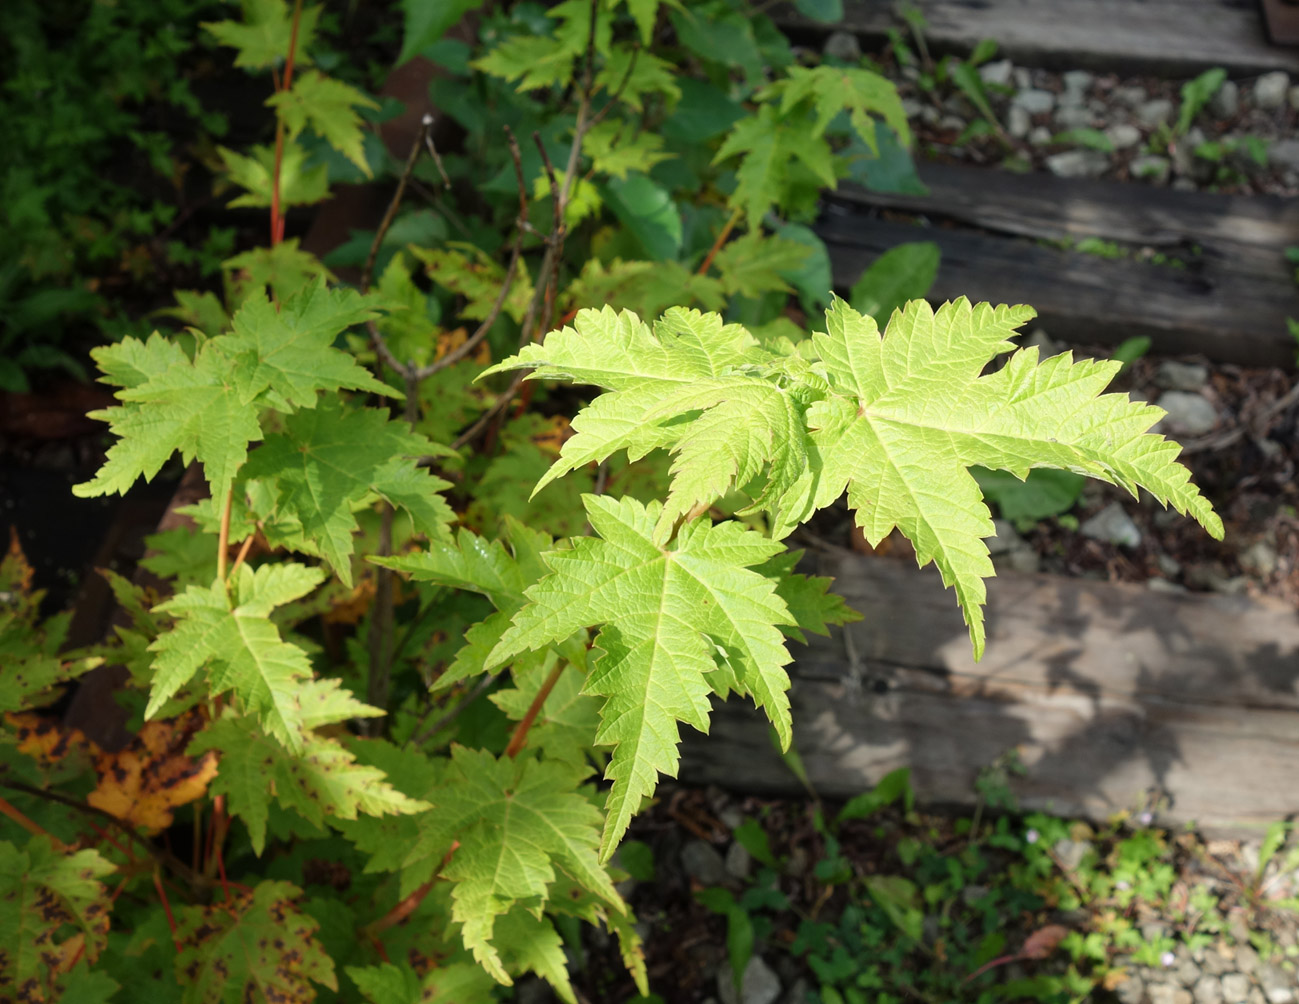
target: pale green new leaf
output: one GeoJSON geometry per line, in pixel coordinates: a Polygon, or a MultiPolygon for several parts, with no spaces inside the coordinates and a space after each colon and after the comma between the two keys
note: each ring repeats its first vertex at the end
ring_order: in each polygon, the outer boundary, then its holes
{"type": "Polygon", "coordinates": [[[519,653],[563,641],[581,628],[603,625],[596,644],[604,651],[588,677],[585,692],[606,697],[597,743],[616,746],[606,776],[613,781],[600,855],[607,861],[644,798],[653,791],[659,773],[676,776],[680,721],[707,732],[711,693],[746,692],[766,711],[785,746],[790,738],[788,679],[782,667],[791,660],[777,625],[793,623],[787,606],[775,593],[775,583],[750,569],[781,551],[781,545],[733,523],[684,525],[671,548],[656,547],[652,534],[661,506],[587,495],[583,500],[596,537],[575,539],[571,550],[550,552],[544,557],[554,572],[528,591],[528,602],[488,659],[496,666],[519,653]]]}
{"type": "Polygon", "coordinates": [[[974,306],[963,298],[933,311],[925,301],[914,301],[893,316],[883,337],[872,320],[838,300],[827,313],[827,331],[812,338],[833,390],[826,399],[810,406],[807,417],[822,463],[816,505],[828,505],[845,489],[867,541],[877,545],[896,525],[915,544],[919,565],[934,561],[946,584],[954,588],[970,629],[976,658],[982,654],[984,582],[994,572],[983,538],[993,535],[990,515],[969,466],[1005,470],[1023,479],[1033,467],[1055,467],[1109,481],[1135,494],[1140,486],[1161,502],[1189,514],[1220,540],[1223,525],[1176,459],[1179,446],[1147,431],[1162,415],[1161,409],[1102,392],[1121,366],[1114,361],[1073,360],[1069,352],[1039,362],[1036,348],[1016,352],[1002,370],[980,376],[991,357],[1014,347],[1007,339],[1034,314],[1029,307],[974,306]]]}
{"type": "Polygon", "coordinates": [[[302,752],[304,716],[298,697],[304,682],[311,677],[311,666],[303,649],[284,641],[269,615],[273,609],[307,594],[325,579],[323,571],[288,562],[253,569],[241,564],[230,596],[221,581],[207,587],[191,586],[184,592],[154,609],[177,617],[176,624],[149,647],[157,654],[152,692],[145,714],[149,718],[201,668],[207,667],[207,690],[212,697],[232,690],[244,711],[258,714],[263,727],[292,752],[302,752]]]}
{"type": "Polygon", "coordinates": [[[583,138],[582,154],[590,158],[595,172],[622,179],[626,178],[629,172],[638,171],[647,173],[658,163],[674,158],[675,154],[665,151],[663,137],[651,132],[637,132],[632,124],[621,120],[606,119],[591,127],[583,138]]]}
{"type": "Polygon", "coordinates": [[[74,486],[73,492],[81,498],[126,491],[140,476],[150,481],[173,454],[179,451],[185,464],[200,460],[214,497],[224,497],[246,456],[249,442],[262,438],[256,408],[242,398],[230,379],[231,361],[213,342],[205,343],[192,363],[171,344],[155,336],[146,343],[130,338],[92,353],[113,382],[124,384],[116,395],[123,404],[89,413],[90,417],[106,421],[119,440],[108,450],[106,462],[91,481],[74,486]]]}
{"type": "Polygon", "coordinates": [[[538,761],[529,756],[497,758],[486,751],[454,747],[444,781],[429,796],[437,808],[425,817],[421,839],[408,855],[407,868],[420,863],[438,865],[458,841],[458,845],[441,874],[452,882],[453,919],[462,925],[462,938],[477,960],[502,984],[512,983],[494,941],[497,919],[520,905],[539,912],[548,900],[549,889],[561,873],[597,895],[619,914],[627,910],[596,854],[601,814],[578,789],[584,774],[563,763],[538,761]]]}
{"type": "Polygon", "coordinates": [[[295,77],[290,90],[278,92],[267,99],[267,104],[275,109],[288,132],[288,139],[293,140],[308,126],[335,149],[342,153],[369,178],[372,173],[363,151],[364,134],[357,108],[378,109],[378,104],[360,91],[343,82],[327,77],[315,70],[309,70],[295,77]]]}
{"type": "Polygon", "coordinates": [[[232,362],[232,376],[245,404],[265,395],[266,402],[281,410],[315,407],[317,393],[348,389],[401,398],[401,393],[379,382],[348,353],[332,346],[339,333],[374,316],[374,311],[354,289],[329,289],[321,277],[281,304],[272,304],[263,291],[253,293],[233,318],[231,333],[219,339],[220,348],[232,362]]]}
{"type": "Polygon", "coordinates": [[[634,314],[606,309],[580,311],[571,326],[550,333],[543,344],[533,344],[484,372],[483,377],[506,370],[532,368],[529,379],[559,379],[597,385],[607,390],[578,415],[572,426],[577,433],[564,444],[561,455],[534,490],[534,494],[555,478],[588,463],[601,461],[625,448],[631,461],[673,441],[675,433],[646,423],[646,417],[666,400],[739,365],[763,358],[751,336],[740,325],[723,325],[719,316],[673,308],[651,329],[634,314]]]}
{"type": "Polygon", "coordinates": [[[329,400],[312,409],[299,411],[285,418],[285,433],[273,435],[252,455],[244,472],[249,478],[273,480],[276,491],[276,515],[299,523],[305,540],[329,561],[342,581],[350,587],[353,541],[358,525],[353,511],[377,495],[409,510],[417,530],[432,537],[443,537],[454,515],[439,493],[451,484],[415,467],[413,461],[401,459],[437,453],[435,445],[410,429],[406,423],[392,420],[378,409],[344,409],[338,400],[329,400]]]}
{"type": "MultiPolygon", "coordinates": [[[[301,753],[289,753],[281,742],[266,735],[253,718],[228,714],[207,726],[188,748],[190,756],[212,749],[221,752],[220,771],[211,785],[211,794],[226,795],[230,812],[245,821],[255,854],[262,854],[271,799],[317,826],[336,819],[352,820],[361,815],[415,814],[431,807],[427,803],[407,797],[389,784],[383,770],[356,762],[354,755],[336,740],[305,731],[300,737],[301,753]]],[[[356,702],[369,716],[382,713],[356,702]]]]}
{"type": "Polygon", "coordinates": [[[29,839],[22,849],[6,841],[0,841],[0,984],[0,994],[17,993],[15,997],[3,996],[7,1000],[45,1000],[42,989],[52,977],[51,960],[64,957],[63,952],[73,937],[85,937],[83,957],[93,962],[106,944],[111,906],[104,885],[99,880],[116,869],[95,850],[83,850],[68,854],[56,850],[47,836],[29,839]]]}
{"type": "MultiPolygon", "coordinates": [[[[233,208],[270,206],[275,165],[274,147],[264,144],[253,147],[249,156],[223,147],[217,148],[230,180],[246,190],[246,194],[237,197],[228,204],[233,208]]],[[[313,204],[327,198],[329,193],[327,163],[309,164],[307,152],[299,143],[285,141],[280,162],[280,207],[313,204]]]]}

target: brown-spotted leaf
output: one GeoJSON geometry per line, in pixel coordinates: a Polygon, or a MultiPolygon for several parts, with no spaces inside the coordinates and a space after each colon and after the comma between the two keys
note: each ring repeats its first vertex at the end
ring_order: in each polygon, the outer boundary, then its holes
{"type": "Polygon", "coordinates": [[[0,840],[0,1001],[42,1002],[60,1000],[59,979],[80,961],[93,962],[105,944],[109,927],[108,894],[99,879],[115,869],[94,850],[83,850],[69,855],[56,850],[48,837],[36,837],[21,849],[0,840]]]}
{"type": "Polygon", "coordinates": [[[218,770],[218,756],[209,751],[196,758],[186,755],[185,749],[205,724],[206,714],[199,708],[195,708],[172,720],[147,722],[128,746],[116,753],[101,752],[94,761],[99,780],[96,789],[86,798],[90,805],[108,812],[123,822],[151,833],[160,832],[171,824],[175,808],[202,797],[218,770]]]}
{"type": "Polygon", "coordinates": [[[1058,946],[1068,933],[1068,929],[1062,925],[1051,924],[1034,931],[1025,941],[1018,958],[1024,959],[1039,960],[1047,958],[1058,946]]]}
{"type": "Polygon", "coordinates": [[[306,1004],[316,999],[315,983],[337,990],[333,962],[314,936],[319,923],[295,907],[302,890],[286,882],[266,881],[251,890],[233,893],[230,900],[211,906],[188,906],[178,915],[177,938],[183,947],[175,962],[178,981],[185,987],[185,1004],[219,1004],[226,1000],[275,1004],[306,1004]]]}

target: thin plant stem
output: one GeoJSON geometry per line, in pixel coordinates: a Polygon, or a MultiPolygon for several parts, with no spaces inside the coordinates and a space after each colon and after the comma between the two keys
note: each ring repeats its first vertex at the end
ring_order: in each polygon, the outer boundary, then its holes
{"type": "Polygon", "coordinates": [[[217,569],[217,577],[220,582],[225,583],[226,579],[233,490],[232,486],[227,492],[223,503],[218,542],[217,569]]]}
{"type": "Polygon", "coordinates": [[[528,733],[565,668],[566,664],[561,660],[552,669],[535,696],[523,718],[518,722],[505,751],[505,755],[513,758],[525,747],[528,733]]]}
{"type": "MultiPolygon", "coordinates": [[[[285,131],[283,120],[277,114],[276,136],[272,177],[270,235],[270,246],[275,247],[283,240],[285,220],[280,197],[285,131]]],[[[288,92],[291,87],[303,1],[295,0],[292,16],[290,38],[283,75],[276,85],[277,92],[288,92]]]]}
{"type": "Polygon", "coordinates": [[[183,945],[178,937],[176,924],[161,878],[160,868],[155,867],[153,874],[154,885],[164,910],[176,951],[179,955],[183,950],[183,945]]]}
{"type": "Polygon", "coordinates": [[[697,271],[698,275],[705,275],[711,266],[715,257],[724,245],[741,217],[741,210],[737,208],[728,219],[697,271]]]}
{"type": "Polygon", "coordinates": [[[370,923],[362,930],[363,934],[377,941],[376,936],[384,930],[401,923],[413,913],[426,897],[455,853],[460,848],[459,840],[453,841],[431,878],[397,904],[383,916],[370,923]]]}
{"type": "Polygon", "coordinates": [[[66,846],[59,840],[38,824],[23,813],[4,798],[0,796],[0,815],[7,817],[21,827],[36,836],[47,836],[58,850],[66,850],[66,846]]]}

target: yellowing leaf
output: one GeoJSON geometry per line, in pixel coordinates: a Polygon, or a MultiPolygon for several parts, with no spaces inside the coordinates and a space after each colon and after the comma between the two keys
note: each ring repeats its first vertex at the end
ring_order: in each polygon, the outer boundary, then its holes
{"type": "MultiPolygon", "coordinates": [[[[283,63],[287,55],[293,30],[290,4],[284,0],[244,0],[242,21],[205,22],[201,25],[220,42],[238,50],[234,65],[250,70],[260,70],[283,63]]],[[[301,9],[295,58],[300,64],[309,61],[308,52],[321,8],[312,6],[301,9]]]]}
{"type": "Polygon", "coordinates": [[[119,751],[99,753],[94,762],[100,781],[87,798],[88,803],[111,814],[123,822],[152,834],[167,828],[172,822],[174,808],[202,797],[217,771],[217,757],[210,753],[196,759],[187,755],[185,749],[206,722],[206,714],[198,709],[192,709],[174,720],[147,722],[127,746],[119,751]]]}

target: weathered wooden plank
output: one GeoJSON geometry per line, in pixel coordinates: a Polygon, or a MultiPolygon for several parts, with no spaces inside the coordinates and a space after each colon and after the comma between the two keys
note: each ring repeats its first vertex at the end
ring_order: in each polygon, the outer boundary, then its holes
{"type": "MultiPolygon", "coordinates": [[[[1299,615],[1280,604],[1211,595],[1170,596],[1131,586],[1039,576],[1004,576],[989,582],[989,642],[983,663],[972,662],[966,628],[936,573],[893,562],[850,555],[821,568],[867,620],[850,627],[851,647],[840,638],[797,652],[792,695],[796,743],[815,788],[827,796],[847,797],[867,788],[893,768],[910,766],[918,795],[929,803],[971,804],[977,772],[1012,747],[1018,750],[1029,774],[1011,784],[1024,806],[1100,818],[1122,808],[1142,808],[1152,795],[1168,800],[1161,820],[1172,825],[1194,821],[1211,833],[1237,833],[1299,811],[1299,786],[1292,781],[1299,750],[1299,615]],[[858,654],[862,686],[852,683],[850,651],[858,654]]],[[[800,786],[772,749],[763,718],[740,701],[716,708],[710,737],[686,736],[683,780],[794,795],[800,786]]]]}
{"type": "Polygon", "coordinates": [[[1284,259],[1284,249],[1299,242],[1299,201],[1268,196],[1246,196],[1176,190],[1102,179],[1065,179],[1041,172],[1015,174],[997,169],[926,162],[917,165],[919,176],[929,189],[928,195],[875,192],[846,182],[829,198],[857,204],[905,210],[975,225],[1000,233],[1047,239],[1095,237],[1159,249],[1186,249],[1196,244],[1215,267],[1230,272],[1260,272],[1288,280],[1292,269],[1284,259]]]}
{"type": "MultiPolygon", "coordinates": [[[[1234,74],[1251,75],[1278,69],[1299,71],[1299,50],[1269,46],[1257,4],[1251,0],[915,0],[927,20],[926,40],[935,51],[970,51],[982,38],[997,41],[1001,52],[1026,65],[1182,76],[1189,76],[1219,65],[1234,74]]],[[[883,38],[889,28],[900,26],[892,0],[844,0],[845,15],[841,27],[873,41],[883,38]]],[[[777,22],[787,29],[826,31],[825,25],[800,16],[787,6],[777,12],[777,22]]]]}
{"type": "Polygon", "coordinates": [[[1287,276],[1226,271],[1211,259],[1196,268],[1179,269],[1124,260],[1114,261],[1014,238],[940,227],[921,227],[879,220],[829,204],[816,228],[829,247],[835,286],[846,290],[880,253],[906,241],[933,240],[939,244],[943,258],[931,297],[940,300],[964,295],[977,300],[1030,304],[1037,309],[1043,326],[1054,337],[1081,343],[1116,344],[1129,337],[1149,335],[1157,352],[1174,355],[1199,353],[1217,361],[1254,365],[1290,366],[1293,361],[1293,342],[1286,330],[1286,317],[1299,316],[1299,296],[1287,276]]]}

